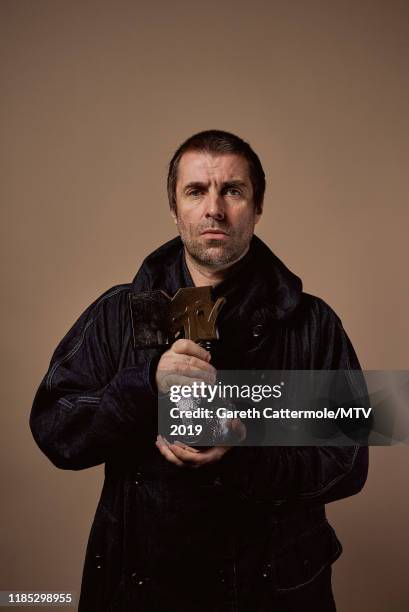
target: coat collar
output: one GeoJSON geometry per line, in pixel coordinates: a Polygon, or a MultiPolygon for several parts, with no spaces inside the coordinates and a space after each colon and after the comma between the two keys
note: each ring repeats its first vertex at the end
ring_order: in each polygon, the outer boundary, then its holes
{"type": "MultiPolygon", "coordinates": [[[[230,276],[213,290],[214,297],[226,296],[226,305],[222,308],[223,319],[237,318],[242,320],[253,316],[255,312],[264,312],[278,321],[289,318],[300,302],[302,290],[302,283],[267,246],[258,236],[253,236],[248,253],[235,267],[230,276]]],[[[132,283],[132,291],[139,291],[161,289],[173,297],[179,287],[194,286],[184,259],[184,248],[180,237],[176,237],[158,248],[146,257],[132,283]]]]}

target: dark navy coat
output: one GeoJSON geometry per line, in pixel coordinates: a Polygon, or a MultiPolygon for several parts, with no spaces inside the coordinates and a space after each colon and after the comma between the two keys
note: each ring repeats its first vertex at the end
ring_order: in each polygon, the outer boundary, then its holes
{"type": "MultiPolygon", "coordinates": [[[[162,288],[171,296],[179,287],[193,284],[185,264],[182,243],[177,237],[147,257],[133,283],[116,286],[103,294],[82,315],[59,344],[35,398],[29,423],[38,446],[58,468],[78,470],[105,463],[105,481],[87,545],[79,612],[188,610],[229,612],[335,610],[330,585],[331,564],[341,553],[341,546],[325,515],[325,503],[358,493],[366,481],[369,450],[365,447],[234,447],[216,464],[194,470],[179,468],[165,460],[155,446],[157,430],[157,400],[154,375],[160,353],[157,349],[133,350],[128,292],[162,288]]],[[[253,237],[250,250],[228,278],[214,289],[214,297],[224,295],[227,301],[220,314],[218,347],[212,363],[220,369],[360,369],[357,357],[336,313],[320,299],[302,292],[301,282],[257,237],[253,237]]]]}

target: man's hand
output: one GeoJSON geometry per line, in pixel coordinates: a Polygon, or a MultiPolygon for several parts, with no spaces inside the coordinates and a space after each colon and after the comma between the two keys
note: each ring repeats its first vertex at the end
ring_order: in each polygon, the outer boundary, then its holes
{"type": "MultiPolygon", "coordinates": [[[[168,393],[172,385],[191,385],[194,380],[202,380],[209,384],[216,383],[217,370],[210,364],[211,354],[190,339],[179,339],[161,357],[158,364],[156,374],[156,382],[160,393],[168,393]]],[[[180,467],[197,468],[217,462],[230,450],[232,446],[215,446],[203,451],[189,446],[178,441],[170,443],[161,436],[157,437],[156,446],[164,457],[170,462],[180,467]]],[[[246,429],[243,423],[236,418],[229,421],[229,426],[239,440],[244,440],[246,436],[246,429]]]]}
{"type": "Polygon", "coordinates": [[[216,380],[217,371],[210,363],[211,356],[209,352],[204,349],[190,339],[181,339],[174,342],[170,349],[163,354],[158,363],[156,374],[156,381],[158,389],[161,393],[167,393],[172,385],[191,385],[194,380],[204,381],[210,384],[214,384],[216,380]]]}
{"type": "MultiPolygon", "coordinates": [[[[233,447],[229,445],[215,446],[203,451],[198,448],[191,447],[178,441],[174,443],[169,443],[163,436],[157,435],[156,445],[163,456],[170,462],[180,467],[191,468],[197,468],[217,462],[233,447]]],[[[238,441],[243,441],[246,437],[246,426],[238,419],[231,419],[228,424],[230,429],[234,432],[238,441]]]]}
{"type": "Polygon", "coordinates": [[[170,462],[180,467],[191,468],[197,468],[217,462],[233,447],[230,446],[216,446],[204,451],[185,445],[178,441],[172,444],[166,441],[160,434],[157,438],[156,445],[163,456],[170,462]]]}

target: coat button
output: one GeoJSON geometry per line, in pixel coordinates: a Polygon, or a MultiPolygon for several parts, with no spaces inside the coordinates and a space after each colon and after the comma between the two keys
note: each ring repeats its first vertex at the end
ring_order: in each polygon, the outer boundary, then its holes
{"type": "Polygon", "coordinates": [[[220,569],[218,573],[219,573],[219,579],[221,583],[225,583],[226,581],[226,575],[224,570],[222,569],[220,569]]]}
{"type": "Polygon", "coordinates": [[[263,330],[263,326],[261,325],[256,325],[253,329],[252,331],[253,337],[258,337],[262,335],[263,330]]]}
{"type": "Polygon", "coordinates": [[[262,577],[263,579],[267,579],[271,577],[271,563],[266,563],[263,569],[262,573],[262,577]]]}
{"type": "Polygon", "coordinates": [[[140,575],[136,572],[131,573],[131,580],[134,585],[140,588],[146,586],[149,582],[149,578],[140,575]]]}
{"type": "Polygon", "coordinates": [[[135,475],[134,485],[139,486],[142,484],[143,476],[141,472],[137,472],[135,475]]]}
{"type": "Polygon", "coordinates": [[[98,553],[94,556],[95,564],[95,568],[99,570],[102,569],[102,555],[98,553]]]}

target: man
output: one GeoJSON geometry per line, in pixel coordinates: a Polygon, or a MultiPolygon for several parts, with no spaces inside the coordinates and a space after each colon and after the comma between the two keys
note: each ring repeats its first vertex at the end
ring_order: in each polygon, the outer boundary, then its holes
{"type": "Polygon", "coordinates": [[[36,442],[56,466],[65,469],[82,469],[105,462],[105,481],[87,547],[80,603],[80,611],[146,610],[233,611],[334,611],[335,607],[331,589],[331,563],[341,554],[341,546],[325,516],[324,504],[359,492],[367,478],[368,454],[366,447],[212,447],[202,451],[157,437],[157,395],[170,389],[169,371],[187,379],[198,377],[213,383],[218,369],[358,370],[358,360],[336,314],[322,300],[302,292],[301,282],[252,232],[262,213],[265,184],[264,173],[258,157],[246,142],[229,133],[213,130],[191,136],[176,152],[169,166],[168,189],[170,208],[180,234],[147,257],[132,284],[117,286],[105,293],[86,310],[58,346],[34,402],[30,423],[36,442]],[[213,298],[226,297],[218,322],[219,339],[213,355],[189,339],[176,339],[170,347],[133,350],[128,294],[160,289],[172,297],[181,286],[213,286],[213,298]]]}

